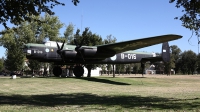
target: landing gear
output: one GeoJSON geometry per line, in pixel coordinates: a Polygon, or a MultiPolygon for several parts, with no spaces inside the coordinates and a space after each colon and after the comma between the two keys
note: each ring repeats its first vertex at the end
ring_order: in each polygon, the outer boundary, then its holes
{"type": "Polygon", "coordinates": [[[145,63],[141,63],[142,72],[142,76],[144,76],[143,73],[144,73],[145,63]]]}
{"type": "MultiPolygon", "coordinates": [[[[82,77],[84,73],[84,70],[83,66],[79,65],[78,65],[74,67],[73,72],[76,77],[82,77]]],[[[53,72],[54,76],[58,77],[62,74],[62,70],[60,66],[56,66],[53,68],[53,72]]],[[[70,77],[72,73],[71,71],[71,67],[69,71],[70,72],[69,75],[70,73],[70,77]]]]}
{"type": "Polygon", "coordinates": [[[57,66],[56,65],[53,69],[53,74],[57,77],[58,77],[62,74],[62,70],[61,67],[57,66]]]}
{"type": "Polygon", "coordinates": [[[82,66],[75,66],[73,70],[74,75],[77,77],[82,77],[84,73],[84,70],[82,66]]]}

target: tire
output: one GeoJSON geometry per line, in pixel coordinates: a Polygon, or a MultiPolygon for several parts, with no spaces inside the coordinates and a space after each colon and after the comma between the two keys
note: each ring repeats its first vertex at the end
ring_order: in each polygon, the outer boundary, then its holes
{"type": "Polygon", "coordinates": [[[62,73],[62,71],[61,67],[57,66],[53,68],[53,72],[54,76],[59,77],[62,73]]]}
{"type": "Polygon", "coordinates": [[[76,77],[82,77],[84,73],[84,70],[82,66],[75,66],[75,69],[74,67],[73,72],[76,77]]]}

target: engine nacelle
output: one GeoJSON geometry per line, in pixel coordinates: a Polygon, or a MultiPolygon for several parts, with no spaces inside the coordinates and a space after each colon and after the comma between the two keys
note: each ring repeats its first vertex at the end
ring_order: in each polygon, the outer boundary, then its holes
{"type": "Polygon", "coordinates": [[[63,50],[62,56],[66,59],[72,59],[76,57],[77,53],[76,51],[70,50],[65,50],[64,52],[63,50]]]}
{"type": "Polygon", "coordinates": [[[82,51],[84,56],[90,57],[95,55],[97,51],[97,49],[83,49],[82,51]]]}

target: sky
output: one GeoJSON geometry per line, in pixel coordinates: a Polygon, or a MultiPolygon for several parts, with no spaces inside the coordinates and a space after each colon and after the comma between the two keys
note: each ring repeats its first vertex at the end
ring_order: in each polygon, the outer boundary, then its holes
{"type": "MultiPolygon", "coordinates": [[[[192,31],[183,27],[180,20],[176,20],[173,18],[182,16],[181,8],[180,10],[175,7],[175,3],[169,3],[169,0],[144,0],[146,1],[138,0],[80,0],[80,3],[75,7],[71,1],[72,0],[59,0],[59,2],[65,3],[65,7],[60,5],[53,8],[53,10],[61,22],[65,24],[63,28],[59,30],[62,37],[67,26],[71,23],[75,26],[75,32],[78,28],[83,31],[86,27],[89,27],[90,31],[99,35],[104,39],[109,35],[114,36],[117,40],[117,42],[137,39],[156,36],[170,34],[175,34],[184,36],[181,39],[169,42],[169,45],[176,45],[180,48],[182,52],[189,50],[191,50],[198,54],[197,36],[193,35],[191,39],[192,31]]],[[[136,51],[152,52],[160,53],[162,45],[160,44],[140,49],[136,51]]],[[[0,47],[0,58],[5,56],[5,48],[0,47]]],[[[0,24],[0,30],[3,30],[5,28],[0,24]]]]}

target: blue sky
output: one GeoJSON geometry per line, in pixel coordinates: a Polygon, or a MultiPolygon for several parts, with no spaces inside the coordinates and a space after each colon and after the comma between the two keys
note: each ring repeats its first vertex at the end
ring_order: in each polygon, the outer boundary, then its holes
{"type": "MultiPolygon", "coordinates": [[[[60,30],[60,35],[63,35],[64,31],[69,23],[75,24],[75,32],[78,28],[83,30],[85,27],[89,27],[92,32],[100,35],[103,39],[107,36],[111,34],[113,36],[117,38],[117,42],[136,39],[155,36],[169,34],[176,34],[181,35],[184,37],[181,39],[169,42],[170,45],[176,45],[183,51],[187,50],[191,50],[198,53],[197,37],[194,35],[188,43],[188,40],[192,34],[191,31],[181,26],[181,20],[175,20],[174,17],[178,16],[179,18],[182,14],[181,9],[177,9],[174,4],[169,3],[169,0],[147,0],[143,1],[135,0],[80,0],[79,6],[74,6],[70,0],[58,0],[61,2],[65,3],[65,6],[58,6],[54,7],[53,11],[55,12],[55,16],[58,16],[61,22],[66,25],[60,30]]],[[[155,45],[137,50],[137,51],[154,52],[161,52],[161,44],[157,44],[159,45],[155,45]]],[[[0,47],[0,57],[5,56],[5,49],[2,47],[0,47]]],[[[0,24],[0,30],[3,30],[5,28],[0,24]]]]}

